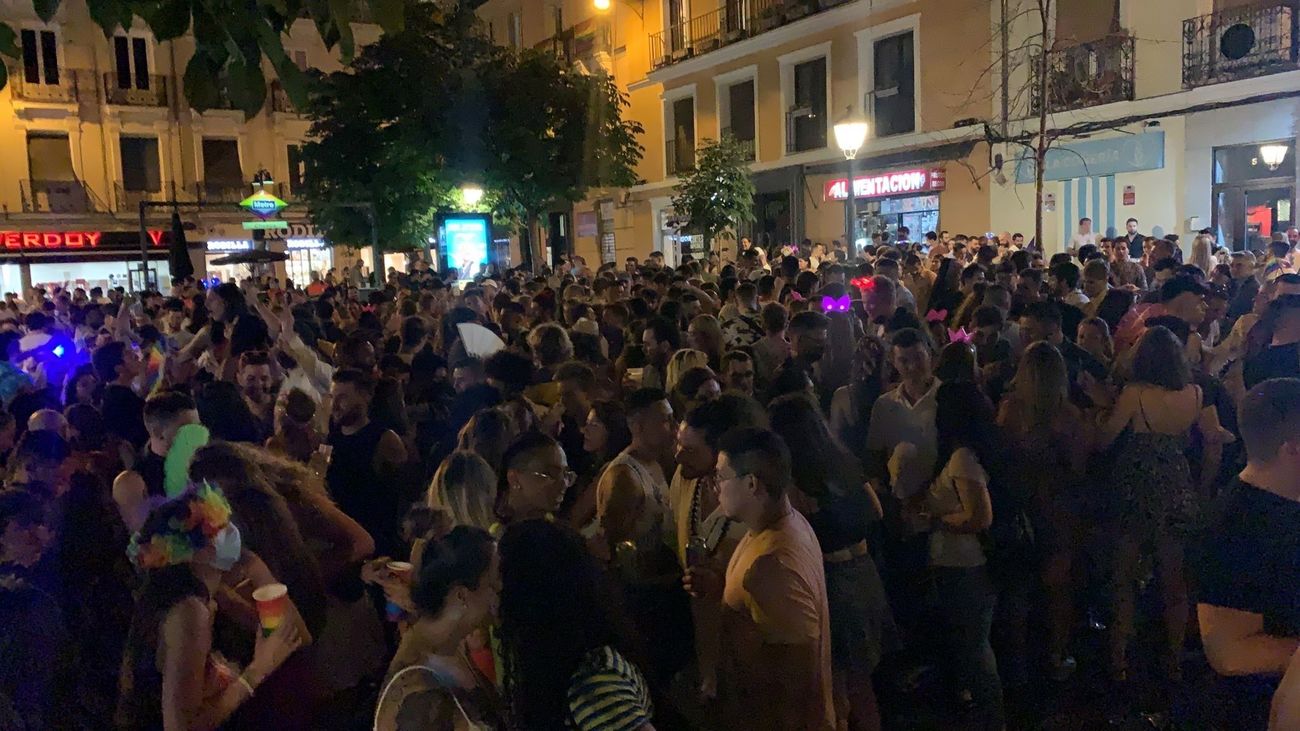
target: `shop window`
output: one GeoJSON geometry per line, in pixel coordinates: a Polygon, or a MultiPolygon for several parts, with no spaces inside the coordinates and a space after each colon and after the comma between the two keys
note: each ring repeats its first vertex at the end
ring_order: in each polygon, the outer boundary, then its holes
{"type": "Polygon", "coordinates": [[[29,84],[39,84],[58,85],[60,81],[57,38],[53,30],[44,30],[22,29],[21,34],[21,43],[23,58],[23,67],[24,81],[29,84]]]}
{"type": "Polygon", "coordinates": [[[1213,182],[1217,184],[1230,183],[1242,183],[1253,180],[1294,177],[1295,165],[1295,140],[1239,146],[1214,148],[1213,182]],[[1263,145],[1278,145],[1287,148],[1281,163],[1275,167],[1270,167],[1260,149],[1263,145]]]}
{"type": "Polygon", "coordinates": [[[115,71],[114,84],[117,88],[126,89],[149,90],[151,86],[148,44],[145,38],[133,36],[120,35],[113,37],[115,71]]]}
{"type": "Polygon", "coordinates": [[[827,117],[826,58],[822,57],[795,65],[793,69],[793,104],[788,113],[787,126],[787,152],[797,152],[825,148],[827,140],[827,117]]]}
{"type": "Polygon", "coordinates": [[[873,113],[874,120],[873,131],[876,136],[881,137],[915,131],[915,66],[913,32],[907,32],[874,41],[873,53],[873,89],[868,93],[866,103],[873,113]]]}
{"type": "Polygon", "coordinates": [[[288,189],[290,193],[297,194],[303,190],[305,177],[305,162],[300,145],[292,144],[287,146],[288,172],[288,189]]]}
{"type": "Polygon", "coordinates": [[[122,182],[124,190],[140,192],[156,192],[161,190],[159,155],[159,144],[157,138],[147,137],[120,137],[120,150],[122,170],[122,182]]]}
{"type": "Polygon", "coordinates": [[[43,134],[28,134],[27,147],[30,174],[32,181],[70,181],[76,179],[71,156],[71,148],[68,135],[43,134]]]}

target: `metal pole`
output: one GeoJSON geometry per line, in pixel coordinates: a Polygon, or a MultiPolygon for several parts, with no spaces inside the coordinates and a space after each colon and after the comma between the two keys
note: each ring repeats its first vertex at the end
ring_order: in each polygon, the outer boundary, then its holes
{"type": "MultiPolygon", "coordinates": [[[[146,223],[146,215],[147,201],[141,200],[138,207],[139,213],[139,236],[141,251],[141,291],[147,289],[148,256],[149,246],[149,238],[146,223]]],[[[128,283],[133,284],[131,279],[128,275],[128,283]]]]}
{"type": "Polygon", "coordinates": [[[848,165],[847,208],[849,221],[848,228],[848,240],[846,248],[856,257],[859,253],[856,248],[856,238],[857,219],[856,200],[854,183],[855,167],[855,156],[846,156],[848,165]]]}
{"type": "Polygon", "coordinates": [[[371,230],[372,264],[372,274],[377,289],[382,288],[386,280],[383,264],[383,256],[379,247],[379,242],[376,211],[373,203],[365,204],[368,215],[371,230]]]}

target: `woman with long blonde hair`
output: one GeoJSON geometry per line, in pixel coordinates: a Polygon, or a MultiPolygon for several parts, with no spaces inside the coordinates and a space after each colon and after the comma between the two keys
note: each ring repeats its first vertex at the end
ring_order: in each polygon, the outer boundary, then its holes
{"type": "Polygon", "coordinates": [[[665,369],[665,391],[672,393],[683,375],[688,371],[697,367],[709,367],[709,357],[705,352],[688,348],[676,351],[670,358],[665,369]]]}
{"type": "MultiPolygon", "coordinates": [[[[1068,369],[1059,350],[1045,340],[1032,344],[1022,356],[1010,391],[1001,403],[997,421],[1009,443],[1014,469],[1007,473],[1013,484],[1001,486],[1021,495],[1033,526],[1039,556],[1043,559],[1041,576],[1049,601],[1049,650],[1053,676],[1064,679],[1074,669],[1074,660],[1067,654],[1073,618],[1072,564],[1080,541],[1080,491],[1077,486],[1083,475],[1090,435],[1079,432],[1085,423],[1079,409],[1069,401],[1068,369]]],[[[1024,669],[1015,665],[1025,661],[1026,605],[1017,607],[1018,602],[1007,602],[1010,618],[1008,623],[1014,648],[1008,670],[1013,673],[1024,669]]],[[[1033,583],[1030,575],[1024,575],[1025,585],[1033,583]]]]}
{"type": "Polygon", "coordinates": [[[457,450],[448,456],[437,469],[428,488],[426,499],[429,508],[440,508],[448,512],[452,525],[467,525],[489,530],[495,521],[494,506],[496,497],[497,477],[491,466],[479,454],[466,450],[457,450]]]}
{"type": "Polygon", "coordinates": [[[1192,243],[1188,263],[1197,266],[1204,274],[1207,279],[1213,271],[1216,261],[1212,256],[1213,240],[1210,236],[1202,234],[1195,237],[1192,243]]]}

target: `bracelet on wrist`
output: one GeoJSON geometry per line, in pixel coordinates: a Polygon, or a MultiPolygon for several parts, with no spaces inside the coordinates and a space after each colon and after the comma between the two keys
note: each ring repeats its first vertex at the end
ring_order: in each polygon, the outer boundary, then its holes
{"type": "Polygon", "coordinates": [[[236,677],[236,681],[247,691],[248,697],[254,697],[254,687],[244,674],[241,674],[236,677]]]}

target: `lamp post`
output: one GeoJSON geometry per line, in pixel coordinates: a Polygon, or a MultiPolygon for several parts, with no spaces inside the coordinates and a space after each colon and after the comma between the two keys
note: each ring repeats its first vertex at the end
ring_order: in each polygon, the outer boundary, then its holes
{"type": "Polygon", "coordinates": [[[868,132],[868,122],[862,117],[854,113],[852,105],[841,120],[834,125],[833,132],[837,145],[845,157],[848,167],[847,196],[846,201],[849,221],[848,230],[848,247],[857,255],[856,235],[857,223],[856,198],[854,182],[856,155],[864,143],[868,132]]]}

